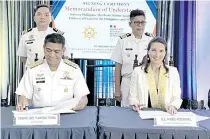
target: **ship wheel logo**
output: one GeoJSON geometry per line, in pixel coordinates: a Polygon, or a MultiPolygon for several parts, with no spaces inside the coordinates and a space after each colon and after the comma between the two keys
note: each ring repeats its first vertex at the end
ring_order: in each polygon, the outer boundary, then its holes
{"type": "Polygon", "coordinates": [[[83,33],[85,36],[86,39],[87,37],[90,41],[91,38],[95,38],[96,33],[94,28],[93,28],[89,26],[90,27],[85,28],[85,31],[83,33]]]}

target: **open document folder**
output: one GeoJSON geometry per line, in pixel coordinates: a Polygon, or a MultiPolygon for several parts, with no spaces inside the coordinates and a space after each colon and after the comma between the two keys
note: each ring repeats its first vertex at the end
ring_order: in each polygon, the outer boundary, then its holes
{"type": "MultiPolygon", "coordinates": [[[[162,111],[148,110],[140,110],[139,112],[139,116],[143,119],[153,119],[157,116],[170,116],[170,114],[166,112],[162,111]]],[[[205,120],[210,118],[210,117],[200,116],[195,114],[191,112],[179,112],[174,115],[181,116],[190,116],[194,115],[196,116],[196,120],[197,122],[200,121],[205,120]]]]}
{"type": "Polygon", "coordinates": [[[45,113],[54,114],[69,113],[76,113],[75,111],[71,110],[73,108],[78,104],[80,99],[76,98],[73,98],[73,99],[62,102],[59,104],[53,107],[38,108],[34,109],[30,109],[26,111],[21,112],[17,111],[11,111],[15,114],[38,114],[45,113]]]}

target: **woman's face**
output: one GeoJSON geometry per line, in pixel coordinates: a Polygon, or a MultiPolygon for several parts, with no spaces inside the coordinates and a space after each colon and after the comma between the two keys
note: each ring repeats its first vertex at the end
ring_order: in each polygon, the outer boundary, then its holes
{"type": "Polygon", "coordinates": [[[152,43],[150,50],[149,49],[148,53],[150,60],[150,62],[153,64],[161,64],[164,58],[165,58],[166,52],[164,44],[157,42],[153,42],[155,43],[152,43]]]}

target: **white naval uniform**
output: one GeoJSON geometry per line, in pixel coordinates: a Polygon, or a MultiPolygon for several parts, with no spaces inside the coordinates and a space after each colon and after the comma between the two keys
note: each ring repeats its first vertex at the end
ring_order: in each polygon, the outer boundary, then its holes
{"type": "Polygon", "coordinates": [[[64,62],[64,60],[61,60],[60,64],[57,70],[58,71],[52,72],[50,69],[46,61],[45,59],[44,62],[41,63],[37,66],[32,68],[28,68],[24,74],[24,75],[16,91],[16,94],[20,95],[24,95],[27,99],[31,99],[32,103],[33,106],[38,107],[55,106],[62,102],[73,99],[74,98],[78,98],[79,101],[81,97],[82,97],[90,93],[82,73],[80,69],[77,65],[72,62],[70,62],[74,64],[69,65],[64,62]]]}
{"type": "Polygon", "coordinates": [[[153,37],[147,36],[144,33],[141,39],[136,39],[134,35],[129,33],[126,34],[120,37],[122,39],[119,39],[117,44],[112,54],[110,59],[115,62],[118,63],[122,64],[121,73],[122,78],[121,87],[121,96],[122,98],[121,103],[121,107],[127,107],[129,106],[129,102],[128,98],[130,85],[131,74],[133,70],[133,65],[135,57],[135,55],[139,55],[138,56],[137,58],[139,63],[141,63],[143,58],[147,53],[147,48],[148,44],[152,38],[153,37]]]}
{"type": "MultiPolygon", "coordinates": [[[[20,56],[25,57],[27,58],[26,65],[27,66],[33,63],[36,57],[35,53],[38,53],[38,59],[40,60],[44,58],[44,53],[43,46],[45,37],[49,34],[54,33],[60,33],[62,35],[65,33],[59,30],[54,28],[48,27],[48,29],[44,32],[43,36],[40,36],[40,34],[38,30],[38,28],[34,28],[28,29],[28,31],[22,34],[19,44],[18,50],[17,51],[17,55],[20,56]]],[[[69,50],[66,50],[64,55],[66,56],[70,56],[69,55],[67,51],[69,50]]],[[[67,45],[66,48],[67,49],[68,49],[67,45]]]]}

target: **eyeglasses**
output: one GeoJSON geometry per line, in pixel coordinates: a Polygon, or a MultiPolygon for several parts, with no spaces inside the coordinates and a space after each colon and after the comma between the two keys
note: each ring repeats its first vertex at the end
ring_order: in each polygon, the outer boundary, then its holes
{"type": "Polygon", "coordinates": [[[147,23],[144,21],[134,21],[135,26],[136,25],[140,25],[143,26],[147,23]]]}

